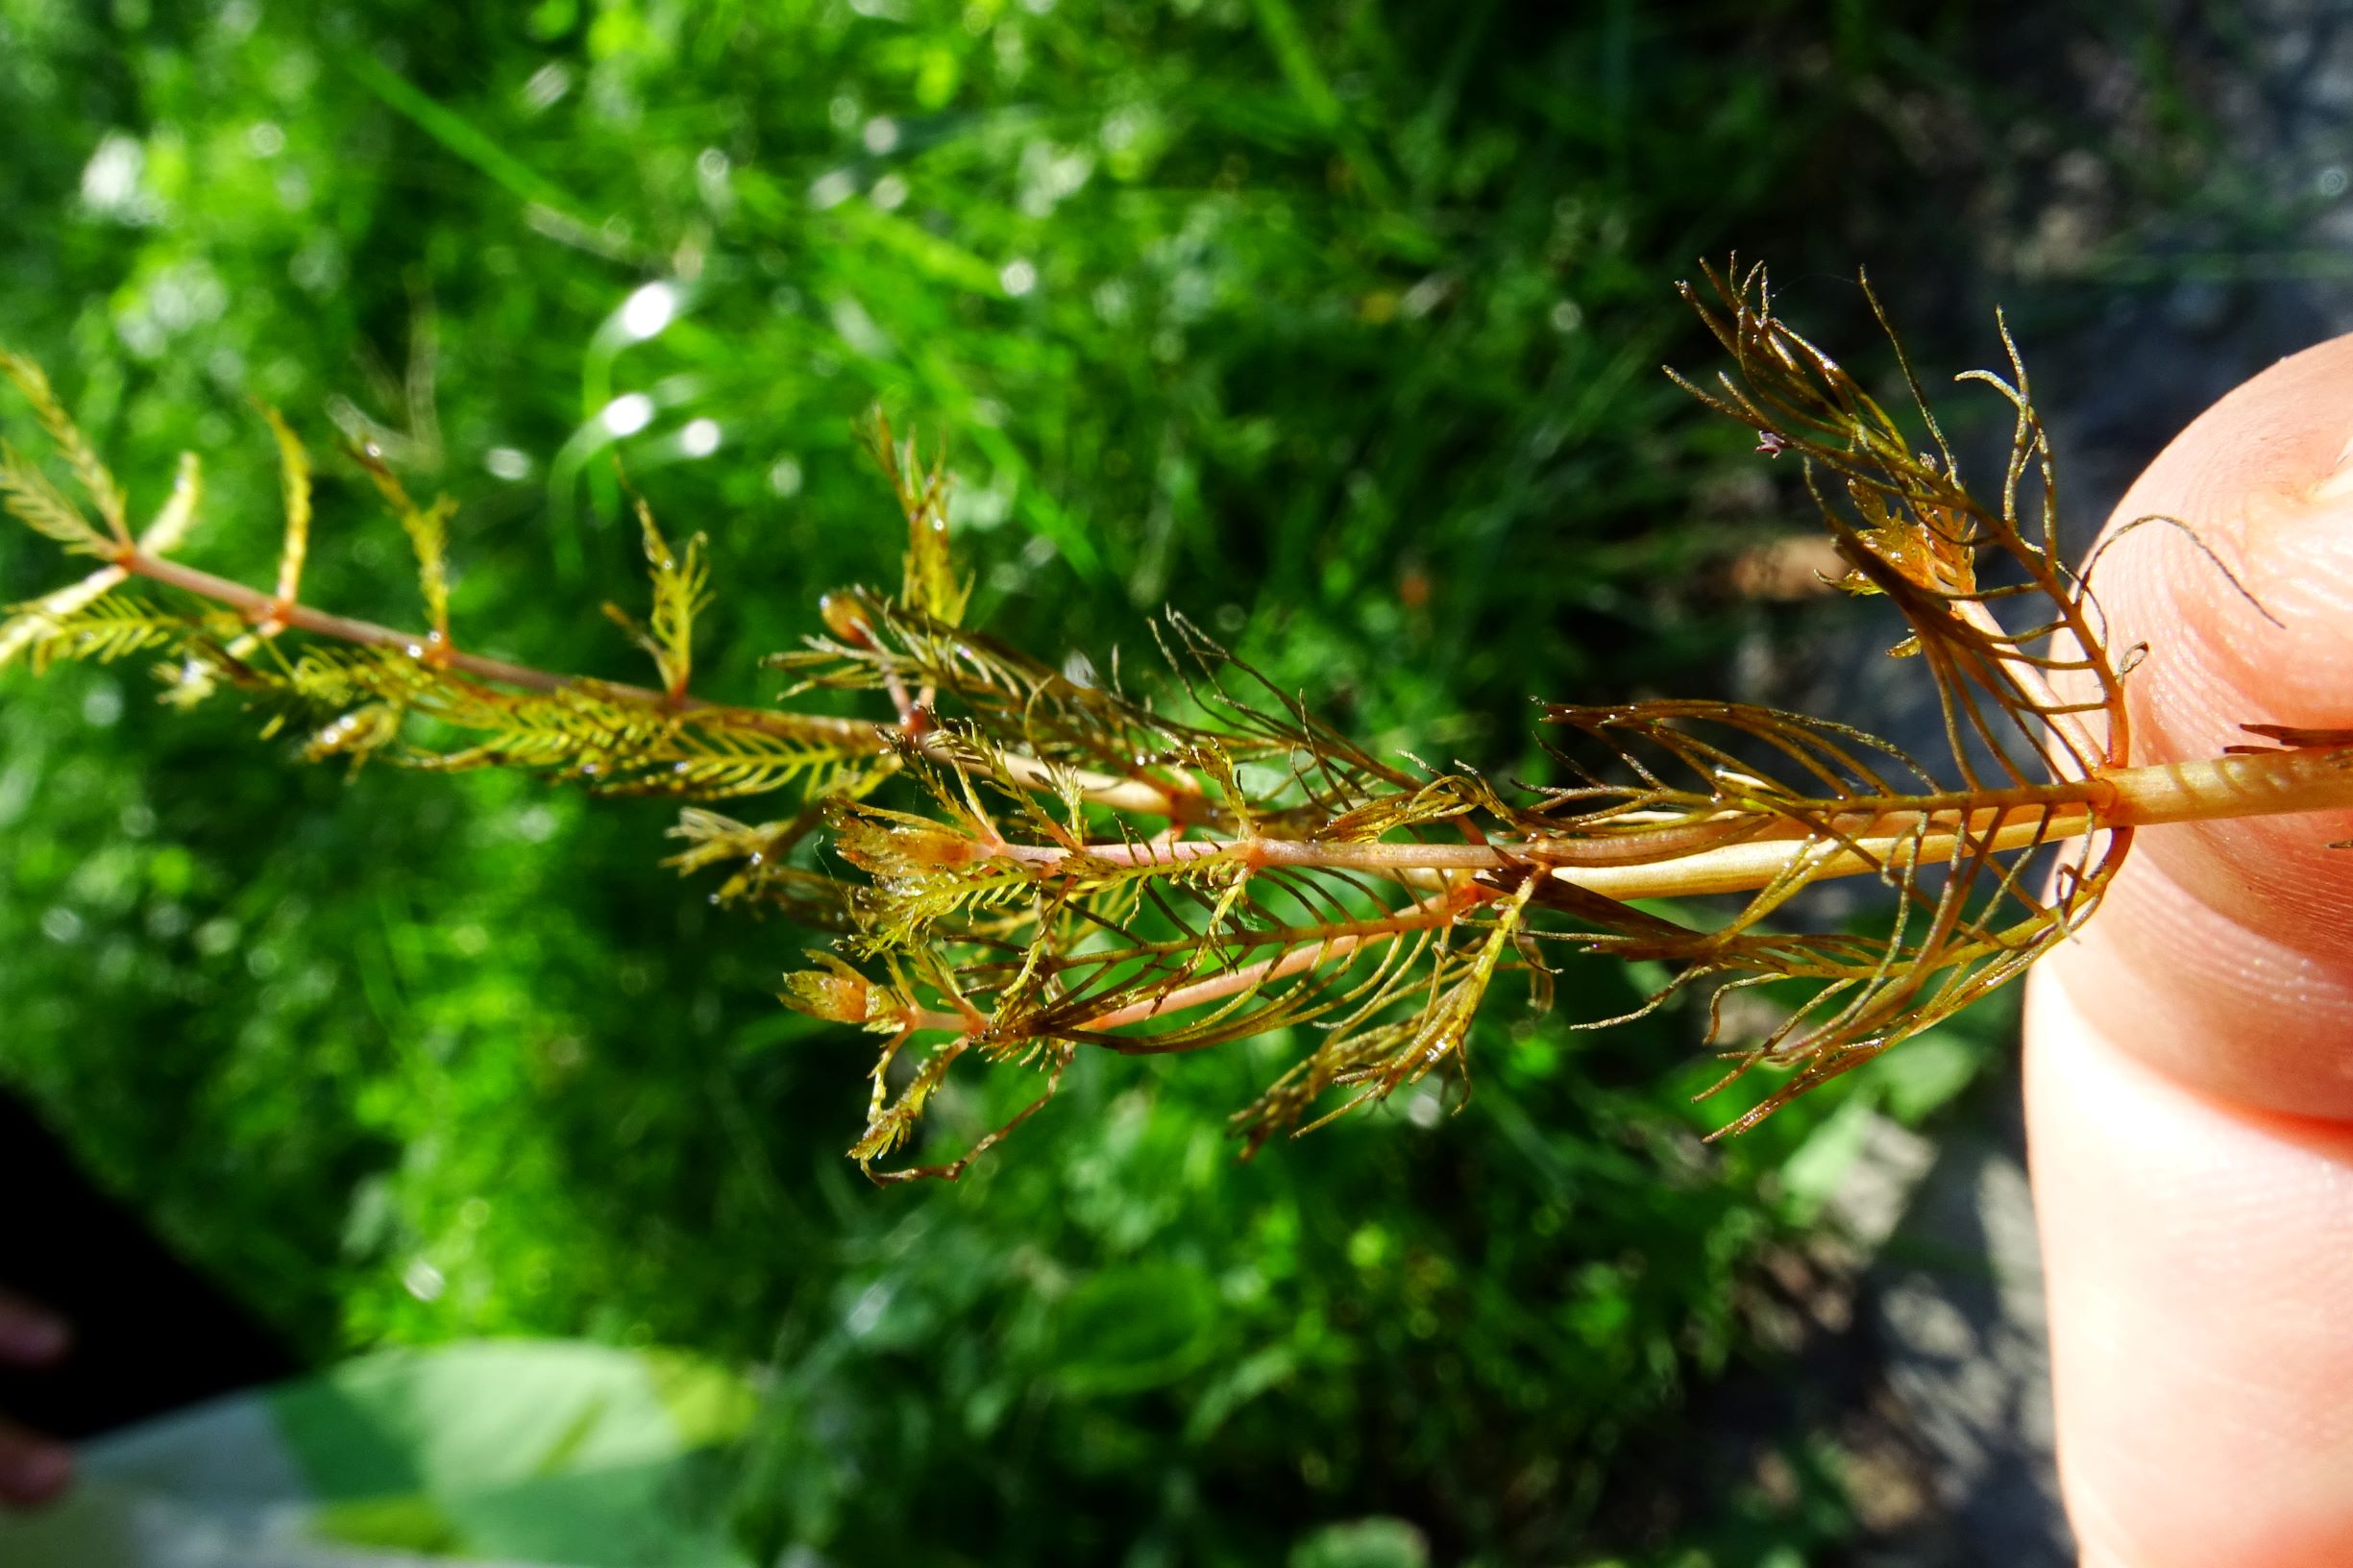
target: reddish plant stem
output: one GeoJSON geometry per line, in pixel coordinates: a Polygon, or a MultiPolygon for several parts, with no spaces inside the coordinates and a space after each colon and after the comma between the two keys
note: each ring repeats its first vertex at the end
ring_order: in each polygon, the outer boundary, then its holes
{"type": "MultiPolygon", "coordinates": [[[[1798,818],[1755,821],[1752,828],[1732,815],[1581,838],[1573,834],[1486,844],[1335,843],[1257,838],[1090,845],[1077,854],[1117,866],[1174,865],[1221,855],[1250,866],[1354,870],[1394,876],[1414,872],[1473,873],[1533,865],[1613,898],[1666,897],[1762,888],[1825,843],[1823,826],[1844,836],[1851,847],[1834,849],[1814,874],[1842,875],[1877,871],[1899,855],[1935,863],[1977,846],[2001,850],[2119,827],[2265,815],[2353,810],[2353,745],[2225,755],[2202,761],[2103,771],[2086,779],[1894,800],[1859,799],[1819,824],[1798,818]]],[[[1073,858],[1074,850],[1006,844],[994,851],[1048,876],[1073,858]]]]}
{"type": "MultiPolygon", "coordinates": [[[[2353,808],[2353,745],[2232,755],[2192,763],[2107,770],[2052,784],[1885,800],[1857,799],[1824,824],[1851,841],[1815,870],[1819,876],[1878,871],[1897,854],[1936,862],[1988,842],[1999,849],[2133,824],[2353,808]]],[[[1535,864],[1593,891],[1623,898],[1742,891],[1766,885],[1818,847],[1821,826],[1796,818],[1749,824],[1730,815],[1637,829],[1488,844],[1338,843],[1255,838],[1088,845],[1085,855],[1115,865],[1171,864],[1214,855],[1237,855],[1251,866],[1354,870],[1412,880],[1535,864]]],[[[128,546],[111,558],[116,569],[227,605],[256,625],[275,625],[360,646],[396,649],[426,662],[511,688],[547,693],[574,687],[611,700],[708,717],[728,725],[881,754],[890,748],[893,725],[864,720],[738,707],[624,683],[580,679],[453,649],[443,639],[318,610],[128,546]]],[[[1087,797],[1117,810],[1182,821],[1187,796],[1145,778],[1076,773],[1087,797]]],[[[1009,844],[999,851],[1049,875],[1073,850],[1009,844]]],[[[1005,759],[1017,784],[1051,788],[1058,772],[1041,761],[1015,755],[1005,759]]]]}
{"type": "MultiPolygon", "coordinates": [[[[116,569],[228,606],[255,625],[289,628],[355,645],[398,649],[429,664],[514,689],[540,692],[578,689],[606,699],[706,718],[728,726],[799,740],[813,740],[880,756],[891,748],[891,723],[834,716],[781,712],[715,703],[683,692],[673,694],[626,683],[576,677],[456,649],[435,634],[404,630],[282,600],[239,582],[131,548],[111,558],[116,569]]],[[[1075,774],[1087,796],[1115,809],[1173,818],[1185,814],[1185,796],[1144,779],[1114,777],[1081,771],[1075,774]]],[[[1008,758],[1017,781],[1042,788],[1052,784],[1052,770],[1031,758],[1008,758]]],[[[933,751],[941,743],[925,738],[925,750],[933,751]]],[[[906,727],[915,734],[922,727],[910,722],[906,727]]]]}
{"type": "Polygon", "coordinates": [[[724,705],[625,683],[578,678],[453,649],[427,633],[407,631],[284,601],[237,581],[135,551],[115,562],[129,573],[225,604],[257,625],[270,623],[355,645],[400,649],[418,659],[512,688],[545,693],[576,687],[615,700],[682,712],[723,714],[732,723],[779,734],[825,737],[846,745],[865,745],[879,752],[883,748],[872,722],[818,715],[774,713],[724,705]]]}

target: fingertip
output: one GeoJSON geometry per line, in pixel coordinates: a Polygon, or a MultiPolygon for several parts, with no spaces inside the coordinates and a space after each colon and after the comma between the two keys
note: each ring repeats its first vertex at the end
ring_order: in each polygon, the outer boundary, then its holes
{"type": "Polygon", "coordinates": [[[2341,472],[2348,436],[2353,436],[2353,332],[2285,357],[2232,390],[2187,425],[2145,469],[2115,511],[2117,523],[2146,515],[2177,516],[2192,520],[2234,513],[2249,501],[2288,503],[2327,493],[2327,482],[2341,472]]]}
{"type": "MultiPolygon", "coordinates": [[[[2027,992],[2026,1091],[2030,1151],[2049,1298],[2062,1477],[2087,1561],[2154,1568],[2247,1561],[2295,1568],[2353,1562],[2352,1343],[2341,1325],[2353,1275],[2353,854],[2326,846],[2353,835],[2353,812],[2145,828],[2094,921],[2039,966],[2027,992]]],[[[2353,335],[2284,360],[2221,400],[2171,443],[2124,498],[2110,530],[2157,515],[2099,555],[2089,584],[2108,622],[2112,655],[2146,647],[2125,685],[2131,764],[2197,760],[2244,741],[2247,723],[2353,728],[2353,335]]]]}
{"type": "MultiPolygon", "coordinates": [[[[2109,627],[2112,658],[2139,655],[2124,683],[2131,764],[2197,761],[2247,741],[2250,723],[2329,730],[2353,727],[2353,334],[2288,357],[2227,395],[2177,435],[2124,497],[2089,582],[2109,627]]],[[[2174,825],[2145,832],[2098,930],[2101,943],[2155,992],[2180,992],[2204,971],[2165,941],[2176,932],[2154,890],[2209,906],[2261,943],[2277,943],[2282,967],[2353,977],[2353,854],[2328,846],[2353,836],[2353,811],[2174,825]],[[2122,895],[2161,870],[2138,899],[2122,895]]],[[[2221,1022],[2221,1034],[2263,1036],[2274,1056],[2301,1052],[2294,995],[2283,993],[2221,1022]]],[[[2193,1075],[2204,1088],[2234,1090],[2193,1075]]]]}
{"type": "Polygon", "coordinates": [[[2113,515],[2091,586],[2111,622],[2114,647],[2146,646],[2147,657],[2126,684],[2137,733],[2136,760],[2176,760],[2246,740],[2240,726],[2252,721],[2327,729],[2353,720],[2353,691],[2342,672],[2353,651],[2353,334],[2284,359],[2221,399],[2182,431],[2136,480],[2113,515]]]}

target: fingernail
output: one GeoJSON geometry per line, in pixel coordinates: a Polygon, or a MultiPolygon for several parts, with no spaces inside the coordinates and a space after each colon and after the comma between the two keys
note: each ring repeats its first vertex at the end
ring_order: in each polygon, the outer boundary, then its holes
{"type": "Polygon", "coordinates": [[[0,1494],[13,1501],[26,1504],[45,1502],[63,1489],[72,1476],[73,1455],[69,1448],[55,1443],[37,1442],[0,1452],[0,1494]]]}

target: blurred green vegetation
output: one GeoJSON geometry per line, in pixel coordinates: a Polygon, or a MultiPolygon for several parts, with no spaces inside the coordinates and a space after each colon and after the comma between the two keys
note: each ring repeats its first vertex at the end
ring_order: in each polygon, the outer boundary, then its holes
{"type": "MultiPolygon", "coordinates": [[[[1529,768],[1526,698],[1717,688],[1716,667],[1779,613],[1728,598],[1716,569],[1763,512],[1736,431],[1707,429],[1654,367],[1707,362],[1668,284],[1696,256],[1739,246],[1845,273],[1838,182],[1886,178],[1873,96],[1969,26],[1969,9],[1782,3],[1323,5],[1298,0],[540,0],[530,5],[1,0],[0,339],[42,359],[145,509],[184,447],[205,454],[210,493],[191,562],[263,581],[276,548],[276,478],[252,398],[381,442],[416,490],[452,492],[459,640],[530,663],[638,678],[597,604],[643,592],[611,457],[675,530],[709,529],[720,567],[704,689],[759,698],[758,656],[809,631],[825,586],[893,576],[899,524],[852,430],[870,403],[949,448],[983,623],[1040,652],[1145,661],[1144,614],[1173,601],[1377,745],[1529,768]]],[[[766,1365],[773,1394],[738,1490],[747,1541],[843,1563],[1566,1561],[1604,1552],[1795,1561],[1847,1529],[1834,1470],[1787,1434],[1803,1499],[1771,1507],[1730,1479],[1696,1503],[1620,1460],[1680,1423],[1689,1391],[1754,1350],[1739,1304],[1752,1261],[1811,1221],[1860,1094],[1925,1115],[1899,1062],[1707,1151],[1687,1015],[1575,1034],[1640,994],[1605,967],[1573,969],[1555,1020],[1491,1019],[1461,1114],[1417,1100],[1236,1165],[1220,1126],[1278,1050],[1168,1066],[1084,1062],[1062,1100],[960,1187],[872,1191],[846,1166],[868,1045],[778,1011],[770,995],[799,934],[718,916],[658,865],[667,807],[587,801],[517,779],[301,769],[231,706],[167,718],[130,664],[0,686],[0,1070],[171,1238],[312,1355],[487,1333],[657,1341],[766,1365]]],[[[352,614],[415,620],[403,544],[353,473],[329,461],[306,599],[352,614]]],[[[18,600],[61,579],[55,556],[14,536],[0,544],[0,592],[18,600]]],[[[1965,1083],[1983,1047],[1950,1043],[1945,1087],[1965,1083]]]]}

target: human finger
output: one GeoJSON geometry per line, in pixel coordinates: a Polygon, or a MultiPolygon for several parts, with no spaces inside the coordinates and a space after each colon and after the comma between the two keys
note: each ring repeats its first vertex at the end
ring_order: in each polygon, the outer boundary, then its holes
{"type": "MultiPolygon", "coordinates": [[[[2087,1563],[2137,1568],[2228,1562],[2353,1563],[2353,853],[2326,847],[2353,835],[2353,813],[2145,829],[2096,919],[2043,964],[2028,995],[2028,1131],[2050,1305],[2061,1475],[2087,1563]]],[[[2127,686],[2134,763],[2204,757],[2245,740],[2243,723],[2353,728],[2353,337],[2284,360],[2207,411],[2151,465],[2119,509],[2115,526],[2158,513],[2184,527],[2143,526],[2105,552],[2093,582],[2119,648],[2148,646],[2127,686]]]]}

